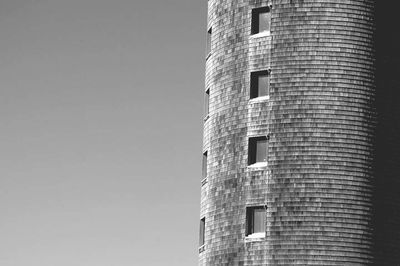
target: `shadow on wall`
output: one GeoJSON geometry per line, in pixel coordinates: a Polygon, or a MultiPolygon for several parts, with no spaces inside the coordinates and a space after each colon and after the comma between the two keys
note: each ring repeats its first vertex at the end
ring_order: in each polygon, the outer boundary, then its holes
{"type": "Polygon", "coordinates": [[[375,171],[374,220],[374,229],[375,245],[374,249],[376,260],[374,265],[400,265],[400,96],[400,38],[395,26],[399,25],[398,18],[398,10],[384,1],[376,1],[376,26],[377,26],[375,42],[377,55],[376,68],[377,92],[376,105],[378,116],[375,147],[376,148],[375,171]]]}

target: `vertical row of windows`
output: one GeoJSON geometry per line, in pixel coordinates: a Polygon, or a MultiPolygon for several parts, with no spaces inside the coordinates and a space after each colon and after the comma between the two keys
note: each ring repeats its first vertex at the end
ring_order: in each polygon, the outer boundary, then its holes
{"type": "MultiPolygon", "coordinates": [[[[270,70],[261,70],[261,71],[250,72],[250,99],[254,99],[262,97],[266,97],[270,95],[270,70]]],[[[260,163],[266,163],[268,159],[268,140],[266,136],[262,136],[260,137],[255,137],[249,138],[248,155],[248,165],[252,165],[260,163]]],[[[254,34],[265,33],[270,32],[271,18],[271,7],[265,7],[257,8],[252,10],[252,24],[251,33],[254,34]]]]}
{"type": "MultiPolygon", "coordinates": [[[[203,152],[202,163],[202,181],[206,180],[208,173],[207,165],[208,163],[208,151],[203,152]]],[[[205,217],[200,220],[199,241],[199,247],[203,247],[205,243],[205,217]]],[[[209,87],[205,92],[204,99],[204,115],[205,119],[208,117],[209,113],[210,91],[209,87]]],[[[206,58],[210,57],[211,51],[212,29],[211,27],[210,27],[207,32],[206,49],[206,58]]]]}
{"type": "MultiPolygon", "coordinates": [[[[266,206],[255,206],[246,208],[246,237],[264,237],[266,229],[266,216],[267,218],[266,206]]],[[[251,165],[259,163],[266,163],[268,159],[268,137],[264,136],[259,137],[253,137],[249,138],[248,147],[248,164],[251,165]]],[[[252,72],[250,78],[250,99],[267,96],[269,96],[270,73],[269,69],[260,71],[252,72]]],[[[270,6],[252,9],[251,35],[266,33],[270,32],[271,22],[271,17],[270,6]]],[[[205,217],[200,220],[200,225],[199,246],[203,246],[205,243],[205,217]]],[[[206,179],[208,174],[207,163],[208,152],[207,151],[203,153],[202,168],[202,180],[206,179]]],[[[210,93],[210,88],[205,91],[204,110],[205,116],[207,119],[209,113],[210,93]]],[[[212,28],[210,27],[207,32],[206,54],[207,58],[211,55],[211,50],[212,28]]]]}
{"type": "MultiPolygon", "coordinates": [[[[265,206],[246,207],[246,236],[251,237],[265,237],[266,227],[266,218],[267,214],[265,206]]],[[[259,163],[266,163],[268,159],[268,137],[264,136],[254,137],[249,138],[248,147],[248,164],[251,165],[259,163]]],[[[264,70],[250,73],[250,99],[267,96],[269,95],[270,74],[268,70],[264,70]]],[[[270,33],[271,17],[270,7],[260,7],[252,10],[252,21],[251,34],[270,33]]]]}
{"type": "MultiPolygon", "coordinates": [[[[246,236],[251,237],[260,238],[265,237],[266,227],[266,216],[267,218],[266,206],[254,206],[246,208],[246,236]]],[[[257,137],[250,137],[248,143],[248,165],[252,165],[260,163],[266,163],[268,159],[268,137],[264,136],[257,137]]],[[[270,74],[269,70],[263,70],[250,73],[250,99],[254,99],[260,97],[269,96],[270,74]]],[[[271,16],[270,7],[260,7],[252,10],[252,19],[251,34],[261,34],[270,32],[271,16]]]]}
{"type": "MultiPolygon", "coordinates": [[[[205,217],[200,220],[199,240],[199,247],[203,247],[205,243],[205,217]]],[[[202,164],[202,178],[204,181],[207,177],[207,156],[208,152],[207,151],[203,153],[202,164]]],[[[199,251],[201,252],[200,248],[199,251]]]]}

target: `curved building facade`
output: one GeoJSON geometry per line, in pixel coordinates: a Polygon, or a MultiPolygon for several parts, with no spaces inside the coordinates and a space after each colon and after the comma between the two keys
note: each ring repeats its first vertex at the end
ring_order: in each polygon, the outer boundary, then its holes
{"type": "Polygon", "coordinates": [[[374,141],[376,124],[375,89],[374,0],[208,0],[208,50],[206,62],[206,115],[204,119],[203,162],[203,178],[201,184],[200,238],[199,259],[201,265],[369,265],[374,263],[373,211],[374,141]]]}

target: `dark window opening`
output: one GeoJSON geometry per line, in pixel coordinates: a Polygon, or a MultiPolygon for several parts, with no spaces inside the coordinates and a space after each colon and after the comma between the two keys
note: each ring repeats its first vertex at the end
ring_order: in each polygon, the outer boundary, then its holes
{"type": "Polygon", "coordinates": [[[266,207],[262,206],[259,206],[255,207],[247,207],[246,210],[246,236],[247,236],[258,233],[265,233],[266,229],[266,207]]]}
{"type": "Polygon", "coordinates": [[[270,31],[271,17],[270,7],[261,7],[261,8],[257,8],[252,10],[252,17],[251,34],[255,34],[263,32],[267,32],[270,31]]]}
{"type": "Polygon", "coordinates": [[[207,39],[206,50],[207,48],[206,52],[206,56],[208,56],[211,52],[211,42],[212,32],[212,28],[210,28],[207,33],[207,39]]]}
{"type": "Polygon", "coordinates": [[[268,156],[268,141],[267,137],[263,136],[259,137],[255,137],[249,138],[248,155],[248,164],[250,165],[261,162],[267,162],[268,156]]]}
{"type": "Polygon", "coordinates": [[[269,95],[269,82],[270,84],[269,71],[267,70],[263,70],[265,71],[261,71],[253,72],[251,73],[250,82],[250,99],[269,95]]]}
{"type": "Polygon", "coordinates": [[[202,218],[200,221],[200,229],[199,242],[199,246],[201,246],[205,244],[205,218],[202,218]]]}
{"type": "Polygon", "coordinates": [[[207,159],[208,153],[207,151],[203,153],[202,169],[202,179],[208,178],[207,177],[207,159]]]}
{"type": "Polygon", "coordinates": [[[204,105],[205,103],[204,109],[205,115],[206,117],[209,113],[209,103],[210,93],[210,89],[207,89],[206,93],[205,94],[205,98],[204,105]]]}

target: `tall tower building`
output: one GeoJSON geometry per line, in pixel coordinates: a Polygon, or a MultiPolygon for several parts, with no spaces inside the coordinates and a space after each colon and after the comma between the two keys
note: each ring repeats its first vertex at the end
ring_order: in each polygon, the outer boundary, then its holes
{"type": "MultiPolygon", "coordinates": [[[[376,154],[384,154],[383,148],[388,142],[376,141],[378,118],[377,114],[385,104],[377,98],[376,88],[383,84],[377,79],[375,31],[376,25],[375,0],[208,0],[207,44],[203,154],[203,175],[201,184],[200,237],[199,260],[201,265],[399,265],[399,233],[392,234],[400,223],[398,217],[391,223],[381,216],[395,214],[400,203],[397,186],[384,200],[382,196],[389,185],[399,185],[394,175],[386,172],[386,181],[376,182],[377,176],[385,171],[386,160],[376,160],[376,154]]],[[[383,138],[389,122],[385,122],[378,136],[383,138]]],[[[399,170],[395,159],[390,166],[392,170],[399,170]]],[[[400,130],[396,129],[389,133],[393,138],[400,130]]],[[[381,65],[389,64],[383,59],[381,65]]],[[[385,78],[382,70],[380,77],[385,78]]]]}

